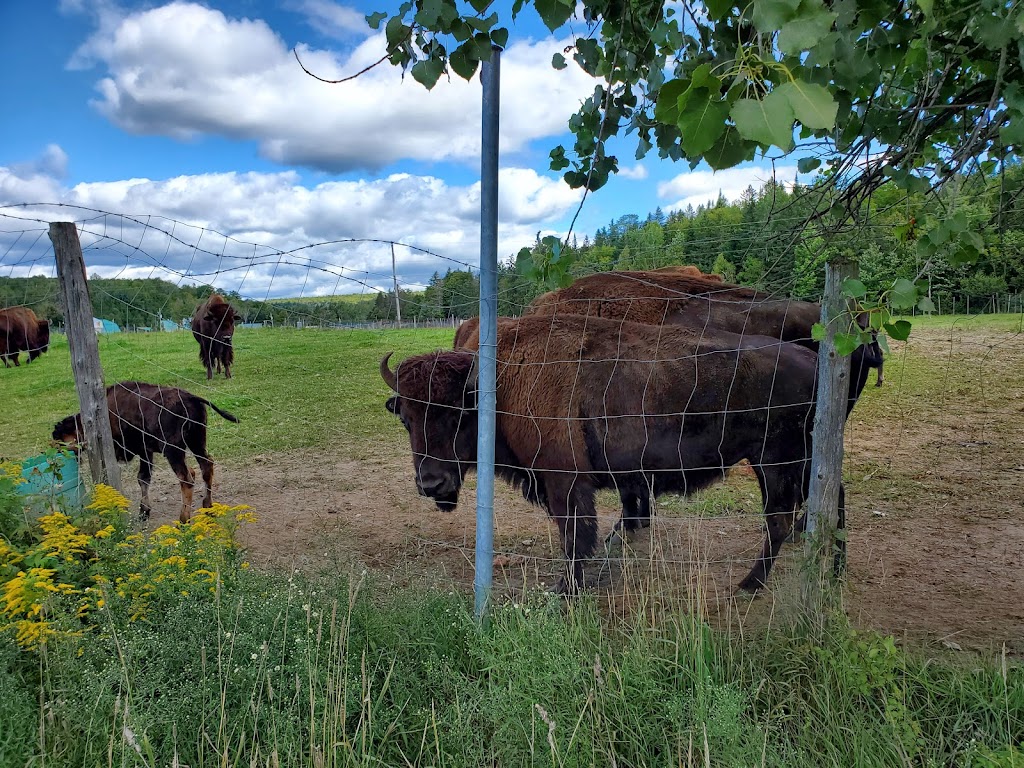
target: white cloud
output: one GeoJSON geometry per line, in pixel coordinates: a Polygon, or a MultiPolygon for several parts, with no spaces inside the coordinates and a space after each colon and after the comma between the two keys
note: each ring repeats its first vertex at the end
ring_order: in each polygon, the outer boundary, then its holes
{"type": "MultiPolygon", "coordinates": [[[[658,194],[660,198],[674,201],[663,207],[667,210],[683,209],[689,205],[693,206],[715,204],[720,194],[730,201],[738,199],[749,186],[757,190],[772,178],[773,170],[770,166],[764,167],[734,168],[721,171],[693,171],[682,173],[669,181],[658,184],[658,194]]],[[[796,166],[778,166],[774,170],[776,180],[788,188],[793,184],[797,171],[796,166]]]]}
{"type": "MultiPolygon", "coordinates": [[[[207,134],[258,142],[262,154],[277,162],[338,172],[356,169],[379,169],[400,159],[465,161],[478,157],[480,144],[480,81],[442,80],[430,92],[386,63],[351,81],[333,86],[304,75],[286,43],[262,20],[227,18],[222,12],[187,2],[176,2],[111,21],[108,15],[71,61],[76,67],[91,63],[102,65],[108,73],[97,84],[99,96],[93,104],[105,117],[129,132],[186,138],[207,134]]],[[[566,41],[515,42],[502,54],[501,117],[501,148],[504,153],[524,149],[532,140],[565,133],[568,117],[593,90],[595,81],[575,66],[556,72],[550,65],[551,53],[562,49],[566,41]]],[[[382,32],[364,40],[345,56],[300,45],[296,48],[306,68],[322,77],[333,80],[355,73],[379,59],[386,48],[382,32]]]]}
{"type": "Polygon", "coordinates": [[[365,36],[369,31],[364,14],[350,7],[326,0],[301,0],[296,5],[298,11],[307,17],[307,23],[326,35],[342,38],[350,37],[354,35],[365,36]]]}
{"type": "Polygon", "coordinates": [[[624,167],[619,169],[617,175],[623,178],[634,180],[645,180],[648,176],[648,172],[645,166],[638,163],[630,167],[624,167]]]}
{"type": "MultiPolygon", "coordinates": [[[[0,166],[0,275],[22,276],[52,265],[45,221],[79,220],[90,275],[148,276],[207,281],[252,296],[348,292],[389,285],[392,252],[386,242],[337,242],[351,240],[394,240],[412,247],[395,248],[401,281],[412,286],[425,283],[432,272],[479,264],[479,183],[455,187],[436,177],[395,174],[376,180],[327,182],[305,187],[296,173],[211,173],[160,180],[134,179],[62,187],[55,179],[39,174],[24,176],[0,166]],[[22,201],[49,201],[66,207],[13,207],[22,201]],[[101,216],[94,210],[124,213],[101,216]]],[[[499,258],[510,256],[577,204],[581,193],[568,188],[560,178],[540,175],[528,168],[503,168],[499,174],[499,258]]]]}

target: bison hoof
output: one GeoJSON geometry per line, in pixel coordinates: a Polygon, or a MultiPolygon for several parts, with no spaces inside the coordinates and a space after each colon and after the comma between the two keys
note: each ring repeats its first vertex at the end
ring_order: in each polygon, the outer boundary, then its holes
{"type": "Polygon", "coordinates": [[[150,517],[151,512],[151,508],[147,506],[140,506],[139,516],[141,521],[147,521],[150,517]]]}

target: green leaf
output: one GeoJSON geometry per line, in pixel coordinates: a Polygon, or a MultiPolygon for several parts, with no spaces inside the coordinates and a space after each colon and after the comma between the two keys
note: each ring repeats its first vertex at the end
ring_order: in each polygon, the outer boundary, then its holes
{"type": "Polygon", "coordinates": [[[375,30],[379,29],[381,23],[387,16],[387,14],[383,12],[375,12],[377,13],[370,14],[365,17],[367,23],[371,28],[375,30]]]}
{"type": "Polygon", "coordinates": [[[933,13],[934,0],[916,0],[916,3],[921,10],[925,17],[931,17],[933,13]]]}
{"type": "Polygon", "coordinates": [[[776,87],[771,94],[785,99],[790,106],[795,117],[802,125],[815,130],[829,130],[835,126],[838,105],[828,90],[821,85],[795,80],[776,87]]]}
{"type": "Polygon", "coordinates": [[[469,0],[469,3],[477,13],[483,13],[487,8],[491,4],[492,0],[469,0]]]}
{"type": "Polygon", "coordinates": [[[793,142],[792,134],[794,114],[785,95],[777,95],[778,88],[763,100],[739,99],[732,107],[730,114],[741,136],[765,145],[774,145],[784,150],[789,150],[793,142]]]}
{"type": "Polygon", "coordinates": [[[449,60],[449,64],[456,75],[466,80],[470,80],[474,75],[478,65],[478,61],[475,56],[475,47],[472,43],[462,45],[450,54],[449,60]]]}
{"type": "Polygon", "coordinates": [[[747,159],[749,150],[748,146],[734,126],[728,126],[714,144],[704,155],[704,159],[714,171],[730,168],[747,159]]]}
{"type": "Polygon", "coordinates": [[[905,320],[899,320],[894,323],[886,323],[884,327],[889,336],[893,339],[899,341],[906,341],[909,337],[912,326],[910,322],[905,320]]]}
{"type": "Polygon", "coordinates": [[[861,298],[867,295],[867,289],[863,282],[855,278],[849,278],[843,282],[842,289],[845,294],[853,298],[861,298]]]}
{"type": "Polygon", "coordinates": [[[819,158],[810,157],[812,158],[803,158],[798,161],[797,165],[799,173],[810,173],[817,169],[822,164],[819,158]]]}
{"type": "Polygon", "coordinates": [[[715,21],[722,19],[733,6],[734,4],[733,0],[706,0],[705,5],[709,19],[715,21]]]}
{"type": "Polygon", "coordinates": [[[830,32],[837,15],[823,8],[819,8],[810,13],[801,14],[781,27],[778,39],[779,48],[784,54],[795,55],[812,48],[830,32]]]}
{"type": "Polygon", "coordinates": [[[493,44],[499,48],[504,49],[507,45],[509,34],[508,28],[501,27],[492,31],[490,36],[493,44]]]}
{"type": "Polygon", "coordinates": [[[466,23],[476,31],[485,32],[489,31],[498,21],[498,17],[497,13],[492,13],[491,16],[483,19],[472,17],[466,17],[465,19],[466,23]]]}
{"type": "Polygon", "coordinates": [[[562,0],[535,0],[534,5],[543,22],[551,32],[554,32],[568,21],[572,14],[574,9],[574,3],[570,0],[567,3],[562,0]]]}
{"type": "Polygon", "coordinates": [[[752,18],[754,25],[758,31],[766,33],[773,33],[782,28],[784,24],[793,18],[801,0],[755,0],[752,4],[753,11],[752,18]]]}
{"type": "Polygon", "coordinates": [[[658,93],[655,109],[655,120],[663,124],[674,125],[678,123],[679,117],[679,108],[678,101],[680,96],[690,88],[690,81],[686,79],[674,79],[666,82],[662,85],[658,93]]]}
{"type": "Polygon", "coordinates": [[[411,69],[411,73],[414,78],[428,89],[432,89],[439,79],[444,70],[444,65],[442,59],[427,59],[416,62],[411,69]]]}
{"type": "Polygon", "coordinates": [[[567,63],[565,57],[560,53],[555,53],[552,58],[552,67],[558,70],[562,70],[567,67],[567,63]]]}
{"type": "Polygon", "coordinates": [[[842,356],[850,355],[861,343],[861,338],[859,333],[836,333],[834,338],[835,348],[837,353],[842,356]]]}
{"type": "Polygon", "coordinates": [[[876,340],[879,346],[885,354],[890,354],[891,352],[886,335],[879,335],[876,340]]]}
{"type": "Polygon", "coordinates": [[[898,309],[910,309],[916,305],[918,298],[918,289],[911,281],[904,278],[901,278],[896,280],[891,290],[889,299],[892,306],[898,309]]]}
{"type": "Polygon", "coordinates": [[[932,312],[936,311],[936,307],[934,303],[931,299],[925,296],[919,300],[917,307],[920,311],[925,312],[932,312]]]}
{"type": "Polygon", "coordinates": [[[725,121],[729,111],[729,104],[725,101],[710,94],[702,98],[690,97],[685,108],[680,114],[678,124],[681,135],[680,143],[684,151],[692,158],[701,156],[710,149],[725,130],[725,121]]]}
{"type": "Polygon", "coordinates": [[[812,325],[811,334],[812,339],[819,342],[824,341],[826,334],[826,328],[822,323],[817,322],[812,325]]]}

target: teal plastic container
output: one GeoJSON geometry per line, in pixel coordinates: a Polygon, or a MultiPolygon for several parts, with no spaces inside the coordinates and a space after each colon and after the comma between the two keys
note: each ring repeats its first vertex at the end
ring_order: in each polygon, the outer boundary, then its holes
{"type": "Polygon", "coordinates": [[[56,454],[42,454],[26,459],[22,464],[22,476],[24,482],[16,486],[16,492],[26,497],[30,505],[42,509],[81,509],[84,490],[77,457],[71,453],[58,453],[56,454]]]}

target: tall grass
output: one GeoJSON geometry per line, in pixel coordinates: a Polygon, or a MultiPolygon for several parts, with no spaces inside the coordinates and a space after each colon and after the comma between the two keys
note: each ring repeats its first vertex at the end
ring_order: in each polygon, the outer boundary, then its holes
{"type": "Polygon", "coordinates": [[[1020,765],[1024,730],[1024,671],[1000,657],[959,664],[904,652],[889,638],[852,632],[841,619],[813,642],[795,624],[744,640],[719,634],[682,612],[610,625],[588,599],[569,605],[545,594],[498,608],[483,628],[474,621],[464,597],[441,591],[393,591],[364,577],[252,574],[233,592],[208,603],[181,603],[154,623],[124,622],[111,615],[105,628],[85,643],[57,642],[35,657],[0,642],[0,760],[4,765],[287,766],[571,766],[1020,765]]]}

